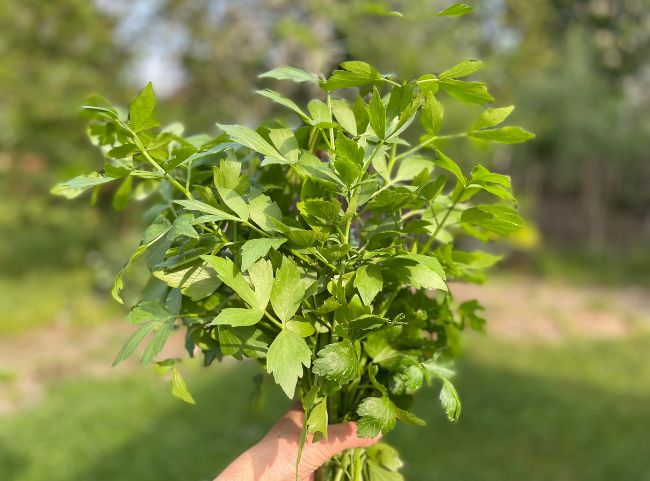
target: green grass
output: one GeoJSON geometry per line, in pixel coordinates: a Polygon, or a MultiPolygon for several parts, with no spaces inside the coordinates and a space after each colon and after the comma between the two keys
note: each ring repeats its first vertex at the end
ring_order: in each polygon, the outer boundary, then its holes
{"type": "MultiPolygon", "coordinates": [[[[650,338],[645,334],[629,340],[592,343],[579,341],[555,345],[499,343],[490,339],[474,339],[460,367],[458,385],[464,401],[461,422],[449,425],[440,411],[436,393],[432,390],[420,394],[415,410],[429,422],[425,429],[402,425],[387,439],[401,450],[406,463],[404,472],[408,481],[493,481],[570,481],[650,480],[646,432],[650,423],[650,338]]],[[[266,407],[259,412],[247,398],[253,387],[251,377],[259,369],[253,364],[227,364],[208,369],[188,368],[187,380],[198,403],[194,408],[169,396],[166,385],[147,369],[125,376],[115,374],[105,379],[79,379],[54,385],[43,402],[31,409],[0,419],[0,479],[16,481],[111,481],[210,480],[228,460],[257,440],[289,404],[276,389],[269,389],[266,407]]]]}
{"type": "Polygon", "coordinates": [[[28,330],[32,328],[57,323],[63,324],[68,323],[90,325],[123,315],[120,309],[105,292],[94,291],[92,287],[93,283],[92,274],[89,270],[82,269],[72,270],[67,269],[59,272],[44,270],[18,276],[0,275],[0,313],[0,335],[28,330]]]}

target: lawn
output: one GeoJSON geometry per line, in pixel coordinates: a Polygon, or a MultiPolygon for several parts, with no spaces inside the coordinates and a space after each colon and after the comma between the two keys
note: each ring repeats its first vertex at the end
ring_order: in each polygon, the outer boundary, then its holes
{"type": "Polygon", "coordinates": [[[95,325],[107,319],[123,316],[122,311],[109,297],[105,292],[92,287],[94,282],[93,274],[89,269],[65,270],[58,272],[47,270],[34,269],[33,271],[15,276],[0,272],[0,311],[3,315],[0,319],[0,336],[29,330],[41,326],[74,324],[79,325],[95,325]]]}
{"type": "MultiPolygon", "coordinates": [[[[406,462],[404,473],[408,480],[570,481],[650,480],[648,433],[650,419],[650,336],[638,333],[623,340],[603,341],[564,341],[551,344],[503,342],[488,338],[473,338],[460,368],[458,383],[464,402],[462,420],[453,426],[445,421],[433,390],[421,393],[415,410],[429,422],[426,428],[401,425],[387,440],[400,449],[406,462]]],[[[258,439],[288,405],[276,388],[267,390],[266,406],[260,411],[249,400],[257,365],[230,363],[208,369],[189,365],[185,370],[198,405],[192,408],[169,396],[166,385],[150,370],[116,371],[104,378],[80,378],[53,384],[46,397],[34,407],[0,418],[0,479],[15,481],[111,481],[210,480],[230,458],[258,439]]]]}

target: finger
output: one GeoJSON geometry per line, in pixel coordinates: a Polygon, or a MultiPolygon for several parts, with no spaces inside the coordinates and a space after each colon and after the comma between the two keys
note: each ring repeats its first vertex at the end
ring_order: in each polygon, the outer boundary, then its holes
{"type": "Polygon", "coordinates": [[[302,423],[304,416],[304,412],[301,401],[294,401],[289,409],[285,415],[286,418],[302,423]]]}
{"type": "Polygon", "coordinates": [[[333,454],[337,454],[347,449],[368,447],[376,443],[381,439],[381,434],[375,438],[360,438],[357,433],[357,424],[354,422],[348,422],[330,426],[328,430],[328,438],[325,443],[333,454]]]}

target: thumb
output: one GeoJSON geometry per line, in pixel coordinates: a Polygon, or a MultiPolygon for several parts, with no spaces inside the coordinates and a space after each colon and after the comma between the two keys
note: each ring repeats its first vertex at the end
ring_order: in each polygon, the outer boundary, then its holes
{"type": "Polygon", "coordinates": [[[308,473],[312,472],[322,465],[332,457],[348,449],[368,447],[378,442],[381,436],[374,438],[359,438],[357,434],[357,425],[353,422],[348,422],[329,426],[328,431],[328,438],[315,443],[309,442],[305,445],[299,469],[301,471],[305,470],[303,476],[308,473]]]}
{"type": "Polygon", "coordinates": [[[347,449],[368,447],[374,444],[380,440],[381,435],[374,438],[359,438],[357,432],[357,425],[354,421],[330,426],[328,429],[328,439],[316,444],[317,445],[322,444],[331,453],[330,457],[335,455],[347,449]]]}

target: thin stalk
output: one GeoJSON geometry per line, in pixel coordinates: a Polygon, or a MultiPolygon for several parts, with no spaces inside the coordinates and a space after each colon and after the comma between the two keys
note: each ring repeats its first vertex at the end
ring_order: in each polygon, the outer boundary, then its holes
{"type": "Polygon", "coordinates": [[[396,160],[399,160],[412,154],[431,144],[432,143],[437,140],[443,140],[459,138],[465,137],[468,135],[465,133],[457,133],[459,134],[454,134],[442,136],[435,136],[431,137],[412,148],[396,156],[396,160]]]}
{"type": "Polygon", "coordinates": [[[451,205],[441,220],[438,224],[434,232],[424,245],[421,251],[423,253],[429,250],[437,235],[445,224],[451,213],[455,208],[466,189],[466,187],[463,187],[456,196],[451,205]]]}
{"type": "Polygon", "coordinates": [[[274,324],[282,330],[283,328],[284,330],[284,325],[273,317],[271,314],[269,314],[267,310],[264,310],[264,315],[274,324]]]}
{"type": "MultiPolygon", "coordinates": [[[[333,151],[336,148],[334,134],[334,130],[331,126],[329,129],[330,147],[333,151]]],[[[330,92],[327,92],[326,101],[327,99],[327,106],[329,110],[330,118],[331,121],[333,118],[333,114],[331,102],[331,97],[330,92]]]]}
{"type": "Polygon", "coordinates": [[[159,165],[151,156],[146,149],[137,135],[130,127],[125,124],[122,124],[123,127],[131,133],[133,139],[136,145],[147,161],[161,174],[173,185],[180,191],[189,199],[193,199],[191,193],[159,165]]]}
{"type": "Polygon", "coordinates": [[[399,83],[392,80],[388,78],[383,77],[382,76],[381,81],[398,87],[402,87],[401,86],[399,83]]]}
{"type": "Polygon", "coordinates": [[[318,136],[316,129],[312,129],[310,132],[310,137],[309,141],[308,150],[309,152],[314,153],[314,151],[316,143],[318,136]]]}

